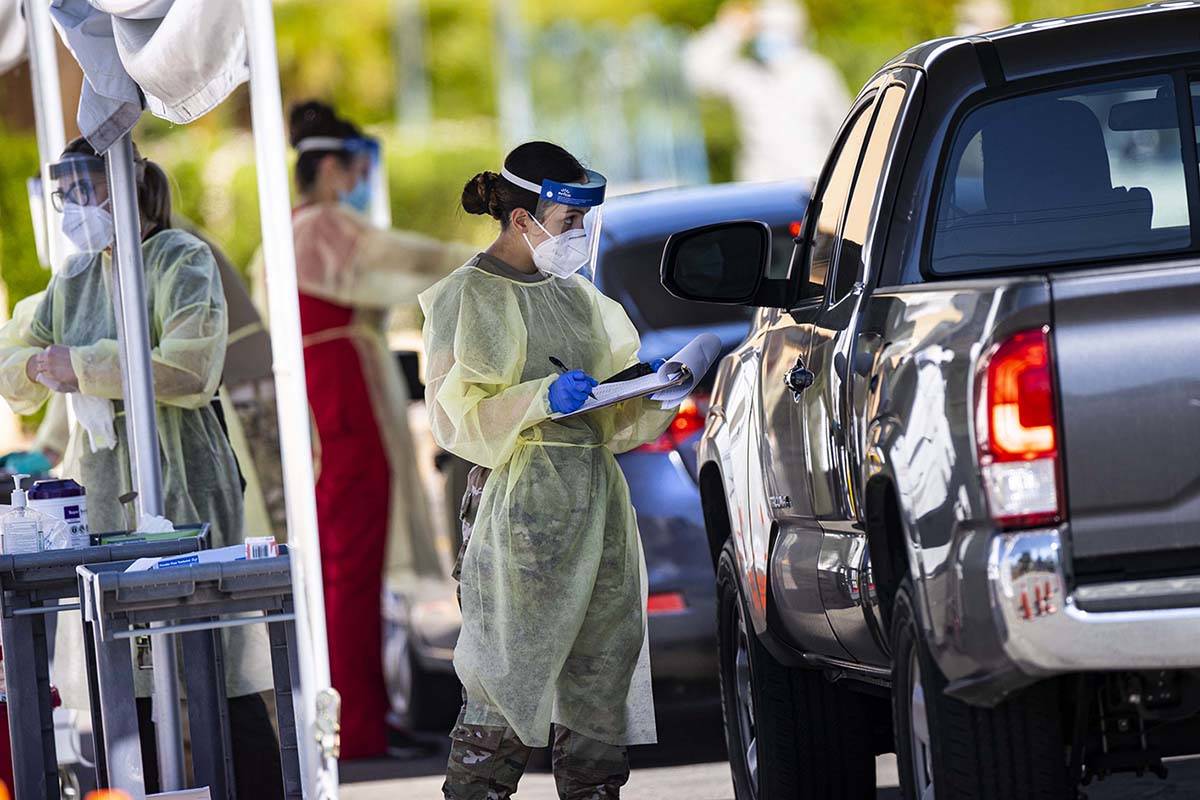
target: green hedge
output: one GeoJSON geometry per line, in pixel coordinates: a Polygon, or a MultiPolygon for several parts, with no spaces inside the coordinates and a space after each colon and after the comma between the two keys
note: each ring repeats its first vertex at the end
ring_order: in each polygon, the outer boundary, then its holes
{"type": "Polygon", "coordinates": [[[0,275],[7,289],[9,312],[17,301],[45,287],[50,273],[38,264],[34,240],[26,180],[38,171],[36,140],[32,135],[10,133],[0,127],[0,275]]]}

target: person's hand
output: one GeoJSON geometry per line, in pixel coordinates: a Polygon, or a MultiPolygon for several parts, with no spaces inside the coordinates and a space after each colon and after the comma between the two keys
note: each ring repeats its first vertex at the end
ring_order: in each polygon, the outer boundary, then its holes
{"type": "Polygon", "coordinates": [[[71,362],[70,353],[70,348],[62,345],[51,345],[45,349],[40,356],[35,379],[54,391],[65,393],[77,392],[79,388],[78,379],[71,362]]]}
{"type": "Polygon", "coordinates": [[[551,385],[549,391],[549,400],[551,409],[554,413],[567,414],[577,411],[584,405],[592,390],[598,383],[595,379],[580,370],[573,370],[559,376],[551,385]]]}
{"type": "Polygon", "coordinates": [[[28,379],[32,382],[37,382],[42,356],[41,352],[31,356],[27,361],[25,370],[28,379]]]}
{"type": "Polygon", "coordinates": [[[745,0],[734,0],[724,4],[718,12],[717,19],[718,23],[736,32],[742,41],[748,41],[758,33],[760,26],[760,21],[758,11],[755,5],[745,0]]]}

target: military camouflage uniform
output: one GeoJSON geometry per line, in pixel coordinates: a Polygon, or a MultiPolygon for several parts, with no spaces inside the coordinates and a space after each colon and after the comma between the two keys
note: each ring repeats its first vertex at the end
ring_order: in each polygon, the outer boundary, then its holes
{"type": "MultiPolygon", "coordinates": [[[[506,800],[514,794],[533,750],[523,744],[511,727],[465,724],[465,696],[464,707],[451,733],[452,744],[443,791],[446,800],[506,800]]],[[[554,726],[551,763],[560,800],[614,800],[620,796],[620,789],[628,780],[630,772],[626,747],[607,744],[559,726],[554,726]]],[[[459,580],[463,561],[489,470],[475,465],[470,471],[460,513],[463,540],[453,571],[454,580],[459,580]]]]}
{"type": "Polygon", "coordinates": [[[269,378],[256,381],[250,381],[229,387],[230,397],[244,432],[249,448],[272,529],[276,536],[282,539],[287,530],[286,513],[276,402],[273,381],[269,378]]]}

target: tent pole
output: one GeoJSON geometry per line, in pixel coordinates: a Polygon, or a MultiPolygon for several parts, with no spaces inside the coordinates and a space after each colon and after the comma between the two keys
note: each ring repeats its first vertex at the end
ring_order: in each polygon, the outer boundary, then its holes
{"type": "Polygon", "coordinates": [[[69,250],[65,237],[59,226],[50,224],[51,194],[53,184],[49,177],[49,164],[58,159],[66,144],[55,34],[49,17],[49,3],[25,0],[24,5],[27,24],[28,47],[36,134],[41,164],[44,219],[33,223],[45,225],[48,259],[52,270],[56,270],[69,250]]]}
{"type": "MultiPolygon", "coordinates": [[[[52,215],[51,195],[54,185],[49,176],[49,165],[58,159],[65,147],[65,127],[62,108],[61,87],[57,60],[56,39],[47,4],[25,0],[24,4],[36,137],[39,155],[42,195],[42,218],[33,220],[33,225],[43,227],[47,250],[46,255],[52,273],[57,271],[71,250],[61,227],[52,215]]],[[[74,429],[76,422],[73,396],[67,395],[66,406],[69,429],[74,429]]]]}
{"type": "Polygon", "coordinates": [[[296,694],[300,762],[306,798],[337,797],[337,730],[340,702],[330,682],[307,395],[303,356],[282,107],[271,0],[243,0],[250,70],[250,92],[262,234],[275,379],[299,655],[301,689],[296,694]]]}
{"type": "MultiPolygon", "coordinates": [[[[113,306],[118,309],[119,346],[124,353],[125,418],[130,451],[131,476],[137,492],[136,507],[139,515],[162,515],[164,511],[161,470],[144,273],[141,248],[141,225],[137,199],[134,159],[130,134],[126,133],[111,146],[105,155],[116,237],[113,260],[114,290],[119,299],[113,306]]],[[[180,701],[177,678],[178,670],[174,637],[169,635],[152,635],[154,694],[154,713],[160,775],[163,790],[172,791],[186,787],[180,719],[180,701]]]]}

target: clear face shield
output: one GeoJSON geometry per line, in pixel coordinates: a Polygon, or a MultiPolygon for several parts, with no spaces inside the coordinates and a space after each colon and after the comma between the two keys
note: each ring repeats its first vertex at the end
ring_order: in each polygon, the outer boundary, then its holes
{"type": "Polygon", "coordinates": [[[40,264],[45,268],[49,268],[51,264],[49,237],[49,231],[47,224],[46,207],[44,186],[41,174],[27,179],[26,183],[31,217],[34,229],[36,253],[40,264]]]}
{"type": "MultiPolygon", "coordinates": [[[[79,253],[95,253],[110,247],[114,240],[114,225],[104,161],[99,157],[82,154],[70,154],[49,167],[49,176],[52,183],[50,195],[50,207],[47,211],[47,231],[59,229],[79,253]]],[[[82,268],[91,262],[87,259],[69,258],[63,262],[68,269],[73,265],[82,268]]]]}
{"type": "Polygon", "coordinates": [[[339,200],[359,212],[371,216],[372,220],[378,222],[382,205],[387,203],[385,177],[381,168],[380,147],[379,141],[371,137],[360,137],[344,138],[319,136],[303,138],[294,147],[298,154],[309,152],[337,152],[348,153],[351,157],[349,168],[353,174],[355,181],[352,188],[339,193],[339,200]]]}
{"type": "Polygon", "coordinates": [[[535,264],[541,272],[555,277],[566,278],[583,270],[590,281],[593,277],[600,240],[606,179],[597,172],[585,169],[585,181],[566,183],[546,179],[540,186],[502,169],[502,176],[514,185],[537,193],[539,197],[534,219],[534,232],[525,234],[525,238],[533,254],[535,264]]]}

